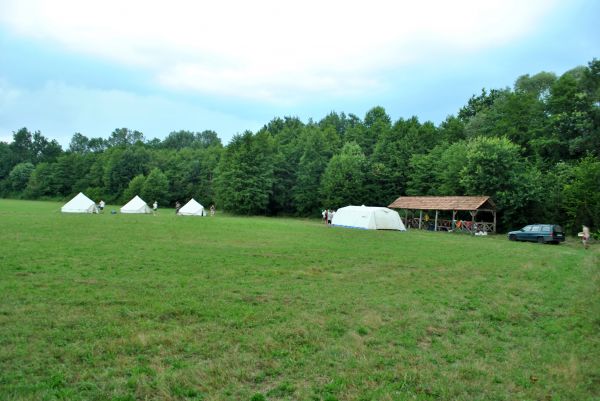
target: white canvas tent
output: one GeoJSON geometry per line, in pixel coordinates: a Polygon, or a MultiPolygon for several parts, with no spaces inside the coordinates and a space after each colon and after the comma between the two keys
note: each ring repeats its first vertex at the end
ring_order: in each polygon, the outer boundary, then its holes
{"type": "Polygon", "coordinates": [[[119,210],[122,213],[126,213],[135,214],[133,213],[142,214],[148,214],[152,213],[152,209],[137,195],[119,210]]]}
{"type": "Polygon", "coordinates": [[[393,230],[407,231],[398,213],[394,210],[383,207],[370,207],[364,206],[349,206],[338,209],[334,215],[332,222],[332,226],[337,226],[353,228],[393,230]]]}
{"type": "Polygon", "coordinates": [[[187,202],[184,206],[180,208],[177,214],[179,215],[190,216],[206,216],[205,211],[203,206],[192,198],[189,202],[187,202]]]}
{"type": "Polygon", "coordinates": [[[64,205],[62,207],[60,212],[67,213],[99,213],[95,203],[86,196],[81,192],[64,205]]]}

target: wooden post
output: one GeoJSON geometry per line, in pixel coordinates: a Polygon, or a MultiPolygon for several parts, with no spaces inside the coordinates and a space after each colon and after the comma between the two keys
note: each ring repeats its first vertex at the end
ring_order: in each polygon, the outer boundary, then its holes
{"type": "Polygon", "coordinates": [[[422,210],[420,210],[419,219],[419,229],[423,228],[422,227],[422,210]]]}
{"type": "Polygon", "coordinates": [[[493,213],[493,224],[494,222],[493,231],[494,235],[496,232],[496,212],[495,210],[491,213],[493,213]]]}
{"type": "Polygon", "coordinates": [[[437,231],[437,227],[438,215],[438,210],[436,210],[435,218],[434,227],[434,231],[437,231]]]}
{"type": "Polygon", "coordinates": [[[471,233],[475,233],[475,216],[477,213],[477,211],[470,211],[471,217],[472,217],[471,224],[471,233]]]}
{"type": "Polygon", "coordinates": [[[452,218],[452,222],[451,227],[453,232],[455,229],[456,212],[456,210],[453,210],[452,218]]]}
{"type": "Polygon", "coordinates": [[[408,209],[405,209],[405,227],[408,231],[409,228],[408,215],[408,209]]]}

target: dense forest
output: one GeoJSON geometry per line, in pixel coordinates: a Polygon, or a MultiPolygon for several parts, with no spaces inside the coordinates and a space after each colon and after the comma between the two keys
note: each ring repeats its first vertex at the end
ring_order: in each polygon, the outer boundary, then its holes
{"type": "Polygon", "coordinates": [[[485,90],[469,99],[464,107],[437,126],[414,117],[393,121],[382,107],[374,107],[361,119],[355,115],[333,112],[318,121],[303,122],[293,117],[275,118],[255,133],[249,131],[236,135],[225,147],[215,131],[192,132],[184,131],[171,132],[164,140],[145,138],[143,133],[125,128],[116,129],[108,138],[89,138],[79,133],[74,134],[66,151],[55,141],[24,128],[14,132],[12,143],[0,142],[0,196],[31,199],[66,199],[81,191],[94,200],[123,203],[138,193],[145,201],[168,205],[193,197],[201,203],[239,214],[317,216],[323,207],[336,208],[350,204],[387,205],[400,195],[491,195],[498,208],[500,229],[515,228],[527,222],[558,222],[576,233],[583,223],[600,230],[600,61],[595,59],[586,66],[577,67],[560,76],[547,72],[518,77],[513,88],[485,90]]]}

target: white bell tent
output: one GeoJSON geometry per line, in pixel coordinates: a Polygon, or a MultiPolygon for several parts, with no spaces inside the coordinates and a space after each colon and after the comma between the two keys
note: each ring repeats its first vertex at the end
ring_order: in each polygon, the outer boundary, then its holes
{"type": "Polygon", "coordinates": [[[372,207],[364,206],[349,206],[338,209],[335,213],[332,220],[332,226],[367,229],[394,230],[407,231],[398,213],[394,210],[383,207],[372,207]]]}
{"type": "Polygon", "coordinates": [[[187,202],[184,206],[180,208],[177,214],[184,216],[204,216],[206,215],[204,207],[202,205],[192,198],[189,202],[187,202]]]}
{"type": "Polygon", "coordinates": [[[61,212],[66,213],[98,213],[98,210],[96,204],[81,192],[73,198],[68,202],[61,208],[61,212]]]}
{"type": "Polygon", "coordinates": [[[120,213],[139,214],[151,214],[152,210],[146,203],[146,202],[136,195],[136,196],[120,209],[120,213]]]}

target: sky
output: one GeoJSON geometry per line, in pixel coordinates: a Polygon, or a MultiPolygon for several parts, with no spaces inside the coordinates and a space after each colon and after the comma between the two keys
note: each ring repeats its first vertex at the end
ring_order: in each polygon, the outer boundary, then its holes
{"type": "Polygon", "coordinates": [[[66,146],[75,132],[91,137],[108,137],[114,129],[124,127],[143,132],[147,138],[163,138],[174,130],[215,130],[225,144],[236,134],[249,130],[254,132],[276,117],[291,116],[318,121],[332,111],[363,116],[374,106],[383,106],[393,121],[413,116],[439,124],[483,89],[512,87],[518,76],[546,71],[559,74],[600,56],[600,0],[519,0],[395,1],[315,0],[293,1],[270,0],[240,1],[236,0],[204,1],[105,0],[99,3],[76,0],[0,0],[0,141],[10,142],[13,133],[24,126],[66,146]]]}

